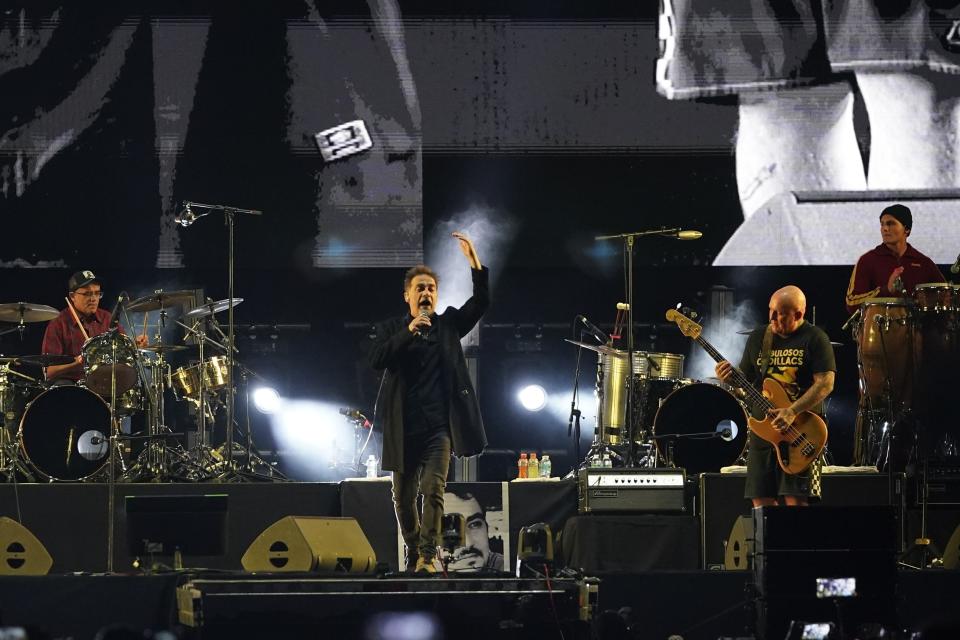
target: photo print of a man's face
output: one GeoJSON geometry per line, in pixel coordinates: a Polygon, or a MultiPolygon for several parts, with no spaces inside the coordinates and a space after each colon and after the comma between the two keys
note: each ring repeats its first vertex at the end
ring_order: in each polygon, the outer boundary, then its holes
{"type": "Polygon", "coordinates": [[[445,562],[449,560],[448,571],[476,571],[488,569],[500,571],[504,570],[504,556],[490,548],[489,528],[484,511],[476,497],[468,493],[461,496],[448,492],[444,496],[444,514],[460,513],[463,517],[465,530],[465,545],[454,549],[452,554],[446,551],[442,551],[442,558],[445,562]]]}

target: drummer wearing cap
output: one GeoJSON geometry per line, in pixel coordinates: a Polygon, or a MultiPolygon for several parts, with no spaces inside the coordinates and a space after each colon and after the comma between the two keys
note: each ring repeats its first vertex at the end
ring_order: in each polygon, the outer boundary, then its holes
{"type": "Polygon", "coordinates": [[[906,241],[912,229],[912,215],[909,208],[901,204],[894,204],[884,209],[880,215],[882,243],[859,258],[850,278],[845,301],[848,312],[852,313],[860,305],[871,298],[886,297],[909,297],[919,283],[945,282],[945,278],[933,261],[918,251],[906,241]]]}
{"type": "MultiPolygon", "coordinates": [[[[61,311],[59,315],[48,323],[42,343],[42,353],[49,354],[74,356],[74,361],[64,365],[53,365],[46,368],[46,376],[48,380],[67,380],[78,381],[84,377],[82,349],[86,339],[106,332],[110,327],[111,315],[109,311],[99,308],[99,304],[103,294],[100,281],[92,271],[84,270],[73,273],[68,282],[68,301],[70,306],[61,311]],[[83,329],[78,326],[78,320],[83,329]]],[[[138,346],[147,346],[147,337],[142,335],[135,338],[138,346]]]]}

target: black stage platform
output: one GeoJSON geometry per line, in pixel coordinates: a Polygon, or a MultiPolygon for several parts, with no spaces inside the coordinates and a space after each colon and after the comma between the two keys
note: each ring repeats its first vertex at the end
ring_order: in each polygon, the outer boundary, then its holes
{"type": "MultiPolygon", "coordinates": [[[[544,637],[559,637],[552,611],[574,617],[571,597],[557,595],[565,589],[503,583],[504,577],[481,579],[475,574],[457,574],[457,597],[443,591],[443,580],[429,579],[337,577],[318,593],[316,575],[291,579],[290,574],[268,583],[240,572],[240,557],[258,534],[285,515],[356,518],[386,572],[399,570],[400,546],[390,498],[390,483],[385,478],[334,483],[220,484],[119,484],[115,493],[113,575],[102,575],[107,569],[109,488],[102,484],[0,484],[0,514],[21,522],[44,546],[54,560],[49,576],[22,576],[5,564],[0,579],[0,624],[43,627],[56,634],[90,637],[105,624],[122,623],[136,627],[167,628],[177,623],[177,589],[192,581],[205,614],[201,626],[186,628],[193,635],[239,637],[233,612],[236,603],[256,618],[242,620],[243,629],[289,625],[319,626],[324,611],[338,611],[343,629],[352,629],[375,611],[437,610],[444,627],[470,620],[459,608],[475,607],[506,638],[526,624],[515,618],[530,614],[544,637]],[[127,498],[167,496],[176,504],[181,497],[221,495],[225,547],[212,555],[183,555],[184,572],[141,576],[133,565],[127,498]],[[269,598],[259,595],[266,584],[279,595],[269,598]]],[[[681,513],[643,513],[577,514],[577,484],[571,480],[496,483],[448,483],[448,491],[459,496],[475,496],[483,504],[492,550],[504,555],[506,571],[514,571],[519,530],[526,525],[545,521],[559,537],[556,556],[580,576],[598,577],[597,612],[627,608],[636,637],[665,638],[674,632],[686,639],[750,636],[752,571],[723,570],[725,547],[737,517],[750,512],[742,496],[742,475],[705,474],[690,486],[690,509],[681,513]]],[[[917,536],[919,520],[900,476],[836,474],[823,479],[826,505],[892,505],[900,525],[900,546],[917,536]]],[[[900,571],[897,596],[899,624],[912,629],[939,614],[954,612],[953,597],[960,592],[960,571],[900,571]]],[[[951,505],[938,505],[931,512],[931,537],[942,550],[960,517],[951,505]]],[[[187,510],[169,515],[170,524],[189,529],[197,518],[187,510]]],[[[618,615],[608,614],[594,621],[594,628],[609,629],[622,623],[618,615]]],[[[169,555],[141,558],[141,565],[174,563],[169,555]]],[[[469,623],[469,631],[491,628],[469,623]]],[[[468,637],[460,630],[446,637],[468,637]]],[[[575,637],[575,624],[566,637],[575,637]]]]}

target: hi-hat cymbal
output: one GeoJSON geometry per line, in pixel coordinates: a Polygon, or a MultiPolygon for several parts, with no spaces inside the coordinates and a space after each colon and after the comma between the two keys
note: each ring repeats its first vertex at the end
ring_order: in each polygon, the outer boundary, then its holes
{"type": "Polygon", "coordinates": [[[72,356],[61,354],[40,354],[36,355],[31,355],[17,356],[16,359],[19,363],[44,367],[68,364],[76,359],[72,356]]]}
{"type": "MultiPolygon", "coordinates": [[[[230,298],[217,301],[212,301],[192,309],[185,314],[184,318],[195,319],[204,318],[228,309],[230,305],[230,298]]],[[[235,307],[243,302],[243,298],[233,298],[233,306],[235,307]]]]}
{"type": "Polygon", "coordinates": [[[59,315],[59,311],[50,306],[23,302],[10,303],[0,304],[0,321],[13,322],[17,323],[21,322],[39,322],[51,320],[59,315]]]}
{"type": "Polygon", "coordinates": [[[178,351],[182,351],[194,348],[196,348],[191,346],[178,344],[154,344],[139,348],[139,351],[144,352],[161,353],[165,353],[178,351]]]}
{"type": "Polygon", "coordinates": [[[131,312],[145,312],[158,310],[182,305],[193,301],[195,297],[194,291],[184,290],[177,291],[159,291],[137,299],[126,305],[126,309],[131,312]]]}
{"type": "Polygon", "coordinates": [[[627,352],[604,345],[596,345],[577,341],[569,339],[563,339],[570,343],[605,355],[609,355],[617,357],[627,357],[627,352]]]}

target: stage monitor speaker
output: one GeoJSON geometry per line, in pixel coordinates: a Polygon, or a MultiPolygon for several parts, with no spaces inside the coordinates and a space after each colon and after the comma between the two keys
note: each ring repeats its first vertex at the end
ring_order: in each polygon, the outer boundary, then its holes
{"type": "Polygon", "coordinates": [[[42,543],[25,527],[9,517],[0,517],[0,575],[47,575],[54,561],[42,543]]]}
{"type": "Polygon", "coordinates": [[[360,573],[372,571],[376,565],[376,555],[355,518],[299,516],[286,516],[264,530],[250,545],[241,559],[242,568],[249,572],[285,572],[334,571],[360,573]]]}

